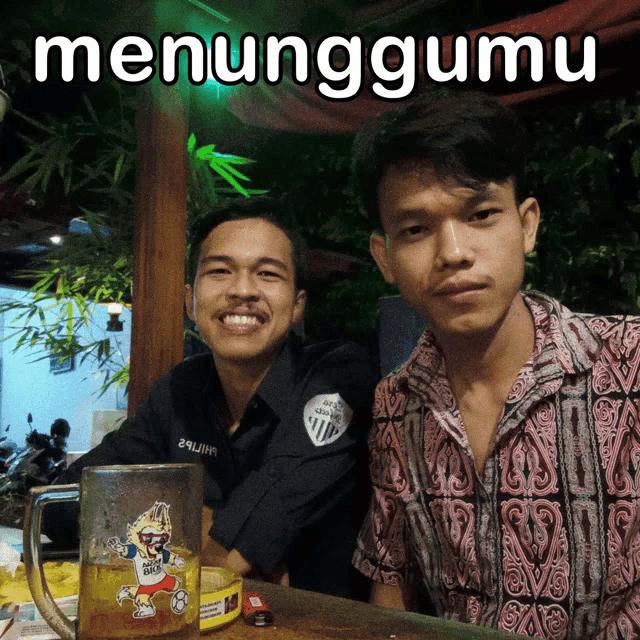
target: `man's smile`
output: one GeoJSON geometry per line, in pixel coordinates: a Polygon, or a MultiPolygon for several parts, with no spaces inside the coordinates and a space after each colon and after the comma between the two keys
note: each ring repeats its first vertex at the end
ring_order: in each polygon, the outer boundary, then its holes
{"type": "Polygon", "coordinates": [[[243,326],[252,325],[256,326],[264,324],[265,320],[261,316],[245,314],[224,314],[221,318],[224,325],[231,326],[243,326]]]}
{"type": "Polygon", "coordinates": [[[240,309],[226,310],[217,316],[219,320],[226,330],[236,334],[241,334],[243,335],[252,333],[258,330],[265,325],[268,319],[266,314],[252,310],[240,309]]]}
{"type": "Polygon", "coordinates": [[[301,320],[304,309],[305,292],[296,290],[293,245],[287,234],[276,225],[259,217],[225,221],[212,229],[201,245],[197,272],[193,286],[187,286],[185,293],[189,317],[195,322],[202,337],[214,354],[218,367],[224,360],[250,363],[253,368],[258,361],[270,364],[279,352],[293,325],[301,320]]]}

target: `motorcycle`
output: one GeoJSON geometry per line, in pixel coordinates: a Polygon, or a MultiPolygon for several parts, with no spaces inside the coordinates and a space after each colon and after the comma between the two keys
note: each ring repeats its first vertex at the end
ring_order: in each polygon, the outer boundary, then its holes
{"type": "MultiPolygon", "coordinates": [[[[0,477],[0,495],[11,493],[26,495],[31,487],[51,484],[55,479],[66,467],[66,440],[71,430],[66,420],[59,419],[52,424],[49,436],[32,429],[26,438],[26,447],[15,450],[7,456],[4,462],[4,472],[0,477]]],[[[32,417],[29,413],[28,421],[31,428],[32,417]]]]}

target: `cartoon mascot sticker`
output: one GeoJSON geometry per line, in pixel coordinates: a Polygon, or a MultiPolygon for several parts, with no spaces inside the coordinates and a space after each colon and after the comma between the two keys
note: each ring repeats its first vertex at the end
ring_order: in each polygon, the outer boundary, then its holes
{"type": "Polygon", "coordinates": [[[133,525],[128,525],[127,530],[128,544],[122,544],[116,536],[108,540],[109,547],[121,557],[132,561],[138,585],[123,585],[117,595],[117,601],[120,606],[125,599],[133,599],[136,609],[133,614],[133,618],[143,618],[155,615],[156,610],[152,600],[155,594],[161,591],[172,593],[171,606],[174,613],[180,614],[184,612],[188,603],[188,593],[180,588],[180,580],[174,575],[167,573],[165,566],[172,566],[181,570],[185,565],[185,560],[170,551],[166,548],[171,538],[171,527],[168,504],[156,501],[152,507],[137,518],[133,525]]]}

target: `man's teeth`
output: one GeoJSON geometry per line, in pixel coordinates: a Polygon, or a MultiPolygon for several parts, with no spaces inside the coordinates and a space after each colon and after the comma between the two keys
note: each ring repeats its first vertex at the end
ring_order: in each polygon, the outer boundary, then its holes
{"type": "Polygon", "coordinates": [[[227,315],[223,317],[223,322],[228,325],[246,326],[247,325],[260,325],[259,319],[255,316],[243,315],[227,315]]]}

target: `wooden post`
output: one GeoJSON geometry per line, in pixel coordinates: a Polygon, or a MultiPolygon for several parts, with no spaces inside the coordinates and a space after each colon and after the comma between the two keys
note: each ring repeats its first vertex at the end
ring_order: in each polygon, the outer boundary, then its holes
{"type": "Polygon", "coordinates": [[[185,244],[187,211],[187,166],[186,143],[188,131],[188,92],[180,91],[178,85],[170,87],[155,83],[140,88],[137,122],[137,141],[135,202],[136,208],[134,259],[131,353],[128,411],[130,416],[149,393],[152,383],[183,359],[184,277],[185,244]]]}

